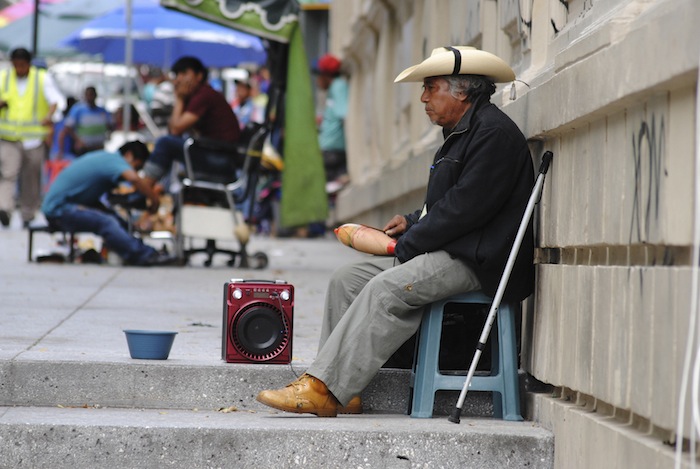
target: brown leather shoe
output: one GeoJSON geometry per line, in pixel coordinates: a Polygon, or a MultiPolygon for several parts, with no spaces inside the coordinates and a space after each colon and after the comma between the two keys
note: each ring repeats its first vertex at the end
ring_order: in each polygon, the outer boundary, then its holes
{"type": "Polygon", "coordinates": [[[363,414],[362,402],[360,396],[354,396],[351,400],[346,406],[338,405],[337,410],[338,414],[363,414]]]}
{"type": "Polygon", "coordinates": [[[281,389],[277,390],[266,390],[259,393],[256,399],[260,402],[271,407],[287,412],[315,414],[320,417],[336,417],[337,413],[338,402],[322,381],[308,374],[304,374],[300,378],[281,389]]]}

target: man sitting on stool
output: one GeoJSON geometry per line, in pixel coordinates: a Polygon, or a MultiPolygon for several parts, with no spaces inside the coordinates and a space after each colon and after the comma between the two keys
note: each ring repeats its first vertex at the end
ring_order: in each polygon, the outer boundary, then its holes
{"type": "Polygon", "coordinates": [[[105,209],[99,200],[102,196],[116,187],[121,180],[131,183],[135,189],[146,196],[150,202],[149,210],[153,213],[157,211],[159,204],[159,197],[147,183],[137,175],[137,171],[142,168],[149,155],[147,147],[142,142],[134,141],[123,144],[118,153],[98,151],[88,153],[74,161],[59,174],[51,185],[42,205],[42,211],[51,225],[65,232],[90,232],[99,235],[108,249],[117,253],[126,264],[146,266],[170,264],[175,261],[174,257],[161,253],[131,235],[128,231],[123,220],[114,213],[105,209]]]}
{"type": "MultiPolygon", "coordinates": [[[[430,171],[424,207],[411,214],[394,216],[382,230],[390,236],[397,237],[394,256],[372,256],[341,268],[333,274],[329,283],[318,355],[303,377],[284,388],[259,392],[257,400],[267,405],[284,411],[333,417],[340,413],[358,413],[363,410],[358,396],[393,353],[419,329],[425,305],[458,293],[477,290],[494,295],[528,202],[534,178],[533,166],[526,140],[516,124],[490,101],[496,82],[511,82],[516,76],[507,64],[494,55],[468,47],[447,47],[434,50],[429,59],[400,73],[395,82],[423,82],[421,101],[431,122],[442,127],[444,142],[435,155],[430,171]]],[[[532,224],[523,241],[504,297],[514,301],[522,300],[532,292],[534,275],[532,224]]]]}

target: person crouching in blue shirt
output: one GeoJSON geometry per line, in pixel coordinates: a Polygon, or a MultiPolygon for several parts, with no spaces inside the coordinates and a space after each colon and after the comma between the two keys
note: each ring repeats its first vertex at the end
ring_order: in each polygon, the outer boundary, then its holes
{"type": "Polygon", "coordinates": [[[159,197],[153,190],[136,172],[143,167],[150,154],[144,142],[133,141],[125,144],[115,153],[100,150],[88,153],[75,160],[58,175],[49,188],[41,208],[50,225],[67,232],[89,232],[99,235],[108,249],[118,254],[125,264],[145,266],[170,264],[176,261],[173,257],[160,252],[131,235],[128,231],[123,220],[114,213],[105,209],[100,200],[104,194],[111,191],[122,181],[128,182],[148,199],[150,212],[155,214],[159,205],[159,197]]]}

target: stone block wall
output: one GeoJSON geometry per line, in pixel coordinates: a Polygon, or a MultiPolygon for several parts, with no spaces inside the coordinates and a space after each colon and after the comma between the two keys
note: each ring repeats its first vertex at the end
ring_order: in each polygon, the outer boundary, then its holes
{"type": "MultiPolygon", "coordinates": [[[[331,50],[343,58],[351,74],[351,109],[347,124],[349,169],[352,182],[337,198],[336,220],[382,225],[395,213],[407,213],[421,206],[432,155],[442,141],[440,130],[429,123],[419,102],[420,84],[393,84],[394,77],[403,69],[422,60],[435,47],[451,44],[473,45],[499,55],[513,66],[519,81],[500,86],[492,100],[511,116],[530,140],[535,168],[544,150],[552,150],[554,158],[537,211],[537,287],[524,312],[521,367],[537,379],[552,386],[553,394],[531,394],[527,414],[555,431],[557,467],[668,467],[673,460],[673,447],[680,403],[683,363],[691,320],[692,253],[695,193],[700,189],[695,179],[700,41],[700,3],[690,0],[357,0],[333,2],[331,9],[331,50]],[[602,454],[621,464],[603,464],[602,454]]],[[[690,396],[685,401],[684,436],[689,437],[690,396]]]]}

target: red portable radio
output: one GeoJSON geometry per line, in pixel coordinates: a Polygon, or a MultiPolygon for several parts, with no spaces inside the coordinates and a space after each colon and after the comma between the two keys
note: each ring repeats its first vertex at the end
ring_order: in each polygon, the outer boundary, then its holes
{"type": "Polygon", "coordinates": [[[287,364],[291,362],[292,352],[292,336],[294,293],[294,287],[281,279],[276,281],[232,279],[224,284],[222,347],[222,359],[230,363],[256,363],[287,364]]]}

